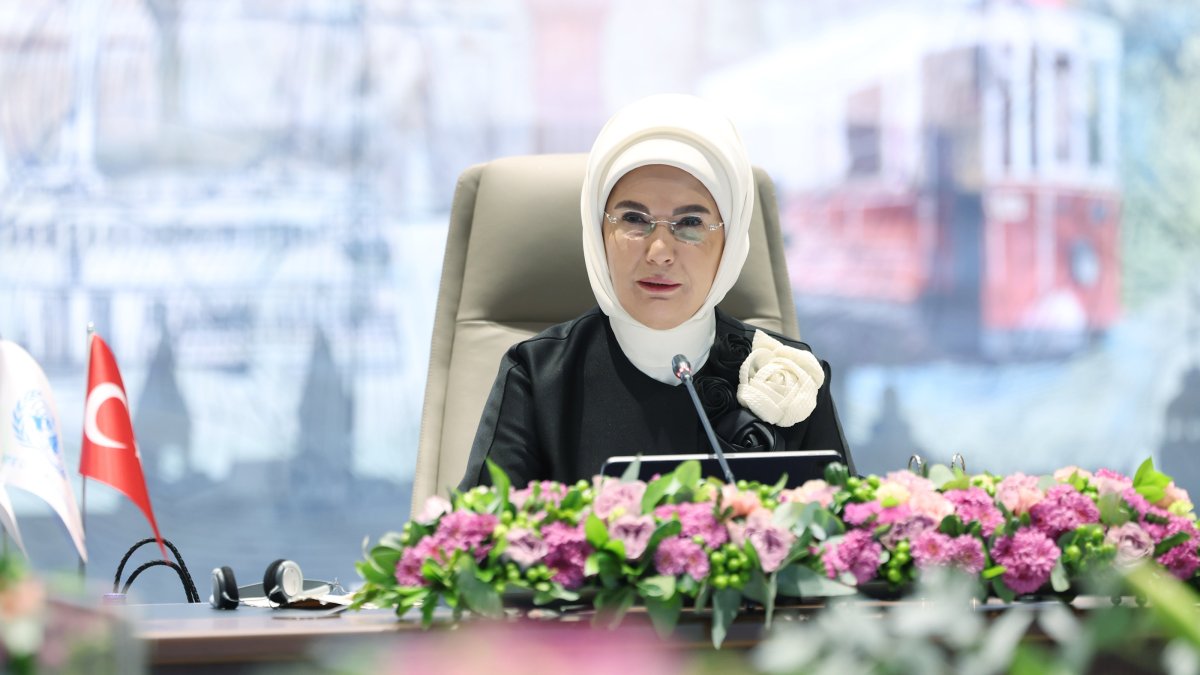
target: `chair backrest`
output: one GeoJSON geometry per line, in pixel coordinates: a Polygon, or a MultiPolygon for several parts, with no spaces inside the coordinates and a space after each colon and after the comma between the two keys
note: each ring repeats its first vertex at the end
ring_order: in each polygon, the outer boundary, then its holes
{"type": "MultiPolygon", "coordinates": [[[[456,486],[462,478],[480,416],[503,354],[510,346],[550,326],[575,318],[596,304],[585,271],[579,221],[579,200],[587,158],[586,154],[511,157],[468,168],[459,179],[453,201],[434,326],[413,491],[413,513],[419,510],[427,497],[456,486]]],[[[741,276],[720,306],[729,314],[754,325],[800,338],[783,249],[774,184],[763,170],[755,168],[756,201],[751,228],[751,248],[741,276]]]]}

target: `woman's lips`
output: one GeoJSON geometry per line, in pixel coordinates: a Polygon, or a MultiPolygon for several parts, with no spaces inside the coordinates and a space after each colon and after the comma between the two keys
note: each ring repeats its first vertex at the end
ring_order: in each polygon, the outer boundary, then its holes
{"type": "Polygon", "coordinates": [[[637,281],[638,286],[644,290],[653,294],[667,294],[679,288],[681,284],[666,279],[656,278],[648,278],[637,281]]]}

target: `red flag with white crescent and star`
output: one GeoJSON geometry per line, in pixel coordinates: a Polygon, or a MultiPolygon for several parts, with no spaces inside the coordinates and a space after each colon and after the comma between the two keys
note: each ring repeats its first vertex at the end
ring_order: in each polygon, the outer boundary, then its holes
{"type": "Polygon", "coordinates": [[[99,335],[93,334],[91,339],[87,391],[79,472],[84,476],[103,482],[122,492],[141,509],[151,526],[165,561],[167,555],[156,522],[146,485],[132,425],[128,402],[119,369],[111,351],[99,335]]]}

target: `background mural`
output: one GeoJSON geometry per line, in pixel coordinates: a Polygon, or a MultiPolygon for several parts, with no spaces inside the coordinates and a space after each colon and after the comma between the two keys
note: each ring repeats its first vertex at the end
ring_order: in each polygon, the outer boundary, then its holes
{"type": "MultiPolygon", "coordinates": [[[[614,0],[25,0],[0,5],[0,334],[25,346],[46,369],[55,387],[69,466],[77,466],[85,380],[86,323],[92,320],[121,362],[160,527],[179,546],[195,574],[226,564],[251,583],[277,557],[295,558],[310,576],[350,580],[361,539],[400,525],[407,514],[441,253],[455,177],[468,165],[511,154],[585,151],[607,115],[631,99],[659,91],[695,92],[736,119],[755,161],[776,179],[802,335],[834,368],[834,394],[861,471],[898,469],[914,451],[939,462],[962,452],[970,469],[1037,472],[1068,463],[1130,470],[1148,454],[1193,491],[1200,490],[1200,215],[1192,203],[1200,177],[1200,113],[1191,96],[1200,84],[1200,3],[1173,0],[1048,2],[843,0],[614,0]]],[[[88,488],[89,578],[108,579],[125,549],[149,530],[134,507],[103,485],[88,488]]],[[[43,504],[14,494],[35,566],[74,570],[69,541],[43,504]]],[[[178,599],[177,583],[166,570],[139,578],[138,588],[155,600],[178,599]]]]}

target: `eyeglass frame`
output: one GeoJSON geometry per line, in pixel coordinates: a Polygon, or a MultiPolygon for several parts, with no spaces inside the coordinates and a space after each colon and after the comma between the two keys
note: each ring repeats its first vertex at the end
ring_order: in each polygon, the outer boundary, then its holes
{"type": "MultiPolygon", "coordinates": [[[[700,245],[704,243],[704,239],[697,241],[690,241],[680,238],[677,234],[677,228],[684,218],[700,216],[693,214],[684,214],[679,220],[655,219],[650,214],[634,209],[628,209],[622,213],[636,213],[646,217],[649,229],[636,239],[649,238],[659,224],[666,224],[672,236],[675,240],[688,245],[700,245]]],[[[722,228],[726,225],[722,220],[711,224],[703,224],[704,229],[708,232],[712,232],[722,228]]],[[[604,211],[603,216],[611,225],[620,226],[621,219],[604,211]]]]}

